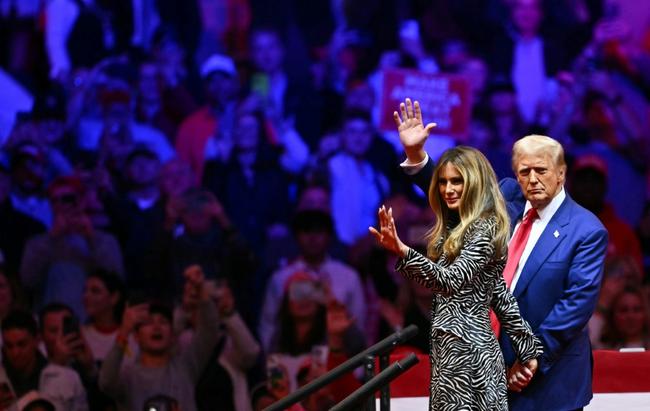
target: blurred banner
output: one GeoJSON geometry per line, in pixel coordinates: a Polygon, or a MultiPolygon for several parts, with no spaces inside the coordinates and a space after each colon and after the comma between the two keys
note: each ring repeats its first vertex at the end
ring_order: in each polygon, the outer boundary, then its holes
{"type": "Polygon", "coordinates": [[[381,101],[381,112],[380,129],[390,131],[396,130],[392,114],[406,97],[419,101],[424,117],[425,124],[431,122],[438,123],[432,133],[448,135],[463,141],[468,131],[471,112],[471,95],[469,82],[467,78],[458,75],[441,73],[435,74],[425,73],[414,70],[398,69],[392,69],[383,71],[383,79],[381,101]]]}

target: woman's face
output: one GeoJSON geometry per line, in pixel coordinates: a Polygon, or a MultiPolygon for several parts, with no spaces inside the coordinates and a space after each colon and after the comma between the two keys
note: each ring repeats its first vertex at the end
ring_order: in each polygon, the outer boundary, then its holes
{"type": "Polygon", "coordinates": [[[318,309],[318,289],[315,283],[310,281],[296,281],[291,284],[288,290],[289,306],[289,312],[292,318],[297,319],[305,319],[314,318],[318,309]]]}
{"type": "Polygon", "coordinates": [[[4,274],[0,274],[0,312],[7,312],[12,304],[13,298],[9,282],[8,281],[4,274]]]}
{"type": "Polygon", "coordinates": [[[619,299],[613,309],[613,319],[615,327],[624,339],[628,339],[638,338],[642,336],[644,324],[646,320],[641,299],[639,295],[632,293],[626,293],[619,299]]]}
{"type": "Polygon", "coordinates": [[[440,196],[450,210],[458,210],[461,204],[461,197],[463,192],[464,184],[463,178],[456,167],[450,163],[446,163],[440,170],[438,178],[438,185],[440,196]]]}
{"type": "Polygon", "coordinates": [[[98,278],[94,277],[89,277],[86,282],[83,295],[83,304],[87,314],[90,317],[94,317],[113,310],[117,300],[116,294],[112,294],[106,287],[104,283],[98,278]]]}

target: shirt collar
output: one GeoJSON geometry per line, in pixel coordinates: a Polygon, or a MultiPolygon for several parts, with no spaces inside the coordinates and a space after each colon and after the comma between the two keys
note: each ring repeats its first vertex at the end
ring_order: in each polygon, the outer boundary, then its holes
{"type": "MultiPolygon", "coordinates": [[[[551,218],[559,208],[563,202],[566,197],[566,193],[564,187],[562,187],[561,191],[555,196],[547,206],[542,209],[537,210],[539,217],[540,221],[547,221],[551,219],[551,218]]],[[[532,206],[530,202],[526,201],[523,215],[526,215],[527,212],[532,206]]]]}

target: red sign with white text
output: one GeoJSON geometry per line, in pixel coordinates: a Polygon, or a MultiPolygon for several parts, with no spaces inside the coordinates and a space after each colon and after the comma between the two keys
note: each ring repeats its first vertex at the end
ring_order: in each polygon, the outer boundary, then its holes
{"type": "Polygon", "coordinates": [[[399,105],[407,97],[414,101],[419,101],[423,115],[424,123],[436,122],[437,126],[432,133],[450,135],[463,140],[468,131],[471,112],[471,95],[469,81],[466,77],[453,74],[433,74],[420,72],[415,70],[397,69],[391,69],[383,72],[383,78],[381,102],[381,114],[380,129],[385,130],[395,130],[395,124],[393,118],[393,112],[399,109],[399,105]]]}

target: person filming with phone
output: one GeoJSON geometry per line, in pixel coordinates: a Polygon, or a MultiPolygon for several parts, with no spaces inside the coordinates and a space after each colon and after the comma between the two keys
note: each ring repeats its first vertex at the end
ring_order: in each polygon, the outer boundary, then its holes
{"type": "Polygon", "coordinates": [[[38,348],[41,337],[36,321],[30,312],[20,310],[14,310],[7,315],[2,324],[2,367],[0,367],[0,410],[7,410],[18,409],[18,404],[29,401],[29,398],[42,398],[51,402],[57,411],[85,411],[89,409],[84,388],[78,374],[71,368],[65,365],[56,363],[42,354],[38,348]]]}
{"type": "Polygon", "coordinates": [[[48,303],[54,301],[63,303],[69,306],[78,318],[84,320],[84,311],[80,296],[83,292],[86,276],[90,270],[99,268],[121,274],[123,271],[122,254],[116,238],[110,234],[94,228],[86,212],[84,198],[85,188],[79,178],[69,176],[56,178],[48,188],[48,196],[54,216],[54,222],[49,232],[34,237],[28,241],[23,256],[20,272],[22,284],[31,295],[34,308],[39,309],[48,303]]]}

